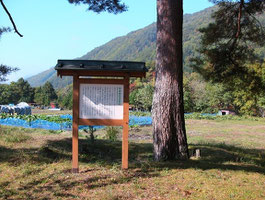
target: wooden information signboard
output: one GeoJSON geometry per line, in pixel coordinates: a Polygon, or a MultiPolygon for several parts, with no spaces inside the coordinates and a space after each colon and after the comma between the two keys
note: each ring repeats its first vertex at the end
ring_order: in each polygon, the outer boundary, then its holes
{"type": "Polygon", "coordinates": [[[129,81],[130,77],[144,77],[147,71],[144,62],[105,61],[79,60],[59,60],[55,68],[58,76],[73,76],[73,125],[72,148],[72,170],[75,174],[79,172],[78,161],[78,125],[86,125],[123,126],[122,145],[122,169],[128,169],[128,142],[129,120],[129,81]],[[108,78],[101,78],[103,77],[110,77],[108,78]]]}
{"type": "Polygon", "coordinates": [[[86,119],[123,119],[123,109],[124,89],[123,85],[107,84],[80,84],[80,99],[79,106],[80,104],[79,113],[79,118],[86,119]]]}

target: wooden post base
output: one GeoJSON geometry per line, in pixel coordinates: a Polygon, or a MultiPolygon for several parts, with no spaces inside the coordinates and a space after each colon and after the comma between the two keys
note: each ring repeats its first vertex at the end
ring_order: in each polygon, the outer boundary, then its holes
{"type": "Polygon", "coordinates": [[[79,168],[72,168],[72,173],[79,173],[79,168]]]}

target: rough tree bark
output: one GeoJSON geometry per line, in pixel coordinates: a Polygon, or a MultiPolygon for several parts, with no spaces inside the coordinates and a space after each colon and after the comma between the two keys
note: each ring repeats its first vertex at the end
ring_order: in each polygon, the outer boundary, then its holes
{"type": "Polygon", "coordinates": [[[154,159],[158,161],[180,159],[188,159],[189,157],[188,149],[185,126],[183,94],[183,58],[182,46],[183,0],[157,0],[157,46],[156,69],[156,75],[155,92],[153,100],[152,114],[153,122],[154,154],[154,159]]]}

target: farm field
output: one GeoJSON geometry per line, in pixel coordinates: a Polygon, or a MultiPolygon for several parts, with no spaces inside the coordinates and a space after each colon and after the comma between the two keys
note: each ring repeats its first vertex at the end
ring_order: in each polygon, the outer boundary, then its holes
{"type": "Polygon", "coordinates": [[[57,115],[68,114],[72,114],[72,110],[58,110],[58,111],[46,109],[40,109],[34,108],[36,109],[32,109],[32,114],[35,115],[39,114],[52,115],[57,115]]]}
{"type": "Polygon", "coordinates": [[[0,199],[97,199],[101,200],[128,199],[161,199],[165,200],[184,199],[205,199],[209,200],[220,199],[246,199],[261,200],[265,198],[265,120],[256,121],[246,120],[201,120],[187,119],[186,124],[190,152],[200,148],[201,158],[192,157],[187,161],[175,161],[163,163],[153,162],[152,157],[152,127],[141,127],[137,126],[130,128],[129,169],[124,171],[120,169],[121,161],[121,141],[111,141],[106,139],[104,130],[95,131],[95,140],[93,144],[88,134],[80,130],[80,174],[71,174],[71,132],[19,128],[2,126],[0,133],[0,199]]]}

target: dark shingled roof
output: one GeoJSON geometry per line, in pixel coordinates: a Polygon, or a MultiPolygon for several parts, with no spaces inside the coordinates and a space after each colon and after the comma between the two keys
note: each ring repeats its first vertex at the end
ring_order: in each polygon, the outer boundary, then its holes
{"type": "Polygon", "coordinates": [[[147,72],[148,70],[146,67],[144,62],[140,62],[120,61],[115,61],[85,60],[58,60],[58,62],[56,66],[55,65],[55,70],[82,70],[90,71],[88,70],[95,71],[111,71],[130,72],[147,72]]]}

